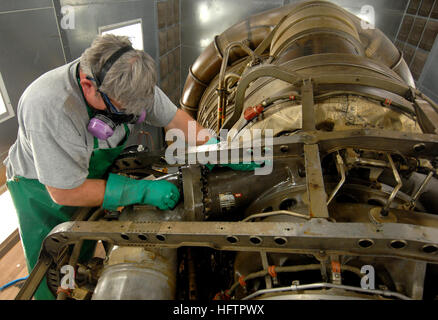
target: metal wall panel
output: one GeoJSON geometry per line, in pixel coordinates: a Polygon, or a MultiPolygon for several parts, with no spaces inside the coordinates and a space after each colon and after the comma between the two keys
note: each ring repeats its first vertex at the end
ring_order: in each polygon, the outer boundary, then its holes
{"type": "Polygon", "coordinates": [[[65,35],[63,39],[66,50],[67,60],[71,61],[79,57],[86,48],[88,48],[98,32],[99,27],[142,18],[144,50],[152,56],[157,62],[157,52],[156,37],[157,29],[155,1],[149,0],[130,1],[118,0],[60,0],[60,6],[72,6],[74,10],[75,22],[75,29],[70,29],[62,30],[65,35]]]}
{"type": "MultiPolygon", "coordinates": [[[[190,65],[194,62],[205,46],[208,45],[215,35],[219,34],[236,23],[254,14],[274,8],[280,7],[286,4],[301,2],[300,0],[267,0],[263,1],[257,0],[245,0],[241,1],[231,0],[181,0],[182,38],[182,73],[181,78],[182,84],[184,84],[190,65]]],[[[362,6],[369,5],[374,7],[376,27],[380,29],[393,41],[396,36],[409,0],[329,0],[339,5],[354,14],[360,14],[362,6]]]]}
{"type": "Polygon", "coordinates": [[[427,61],[425,65],[421,76],[418,82],[418,88],[422,91],[436,102],[438,103],[438,36],[435,40],[434,45],[430,53],[427,61]]]}
{"type": "MultiPolygon", "coordinates": [[[[5,12],[0,13],[0,39],[2,44],[0,48],[0,68],[8,94],[15,111],[22,93],[31,82],[44,73],[63,64],[64,60],[53,8],[5,12]]],[[[0,161],[6,157],[9,148],[15,141],[18,129],[17,117],[14,117],[0,124],[0,161]]],[[[20,8],[19,3],[25,8],[24,3],[29,4],[30,1],[1,1],[1,10],[10,11],[11,8],[15,9],[20,8]],[[12,6],[12,2],[17,5],[12,6]]],[[[48,1],[34,1],[41,6],[47,5],[48,1]]],[[[31,6],[27,5],[27,10],[31,6]]]]}
{"type": "Polygon", "coordinates": [[[52,0],[1,0],[0,3],[0,12],[5,12],[19,10],[25,10],[43,8],[52,7],[52,0]]]}

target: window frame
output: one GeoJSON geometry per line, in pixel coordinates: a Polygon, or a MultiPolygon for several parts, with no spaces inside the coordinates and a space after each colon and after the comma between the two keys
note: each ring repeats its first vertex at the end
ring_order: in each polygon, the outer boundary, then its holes
{"type": "Polygon", "coordinates": [[[1,71],[0,74],[0,95],[3,102],[5,106],[6,112],[1,113],[0,116],[0,123],[2,123],[14,117],[15,117],[15,112],[6,89],[5,83],[1,71]]]}
{"type": "Polygon", "coordinates": [[[142,18],[138,18],[138,19],[131,20],[109,25],[101,26],[98,27],[98,32],[100,36],[104,32],[105,32],[124,27],[134,25],[140,23],[141,36],[142,46],[143,48],[140,48],[140,50],[144,50],[144,41],[143,29],[142,18]]]}

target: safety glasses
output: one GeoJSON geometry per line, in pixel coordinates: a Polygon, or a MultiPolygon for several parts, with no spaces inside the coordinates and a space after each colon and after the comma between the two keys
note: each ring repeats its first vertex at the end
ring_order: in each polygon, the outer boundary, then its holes
{"type": "Polygon", "coordinates": [[[99,90],[97,90],[101,95],[106,106],[108,112],[120,115],[125,115],[127,114],[122,111],[119,111],[112,103],[108,96],[106,94],[99,90]]]}
{"type": "MultiPolygon", "coordinates": [[[[103,100],[108,112],[113,114],[122,115],[128,115],[122,111],[119,111],[113,104],[110,99],[105,93],[98,89],[97,90],[100,94],[103,100]]],[[[93,78],[89,76],[86,76],[86,79],[96,82],[97,81],[93,78]]]]}

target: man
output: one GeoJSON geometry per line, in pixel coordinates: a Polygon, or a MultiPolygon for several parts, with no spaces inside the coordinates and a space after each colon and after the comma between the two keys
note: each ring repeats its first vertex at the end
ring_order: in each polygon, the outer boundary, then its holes
{"type": "MultiPolygon", "coordinates": [[[[90,47],[82,55],[80,59],[46,73],[33,82],[24,92],[19,102],[18,113],[19,130],[17,140],[11,148],[5,163],[7,170],[7,184],[17,210],[20,228],[20,233],[29,271],[35,266],[43,240],[53,227],[69,220],[78,207],[92,207],[101,206],[112,211],[119,207],[137,203],[154,205],[163,210],[171,209],[179,202],[180,195],[177,187],[167,181],[154,181],[134,180],[119,175],[107,174],[107,170],[125,147],[126,141],[135,124],[144,120],[148,124],[169,129],[178,128],[185,132],[187,138],[188,122],[193,120],[190,116],[175,106],[156,85],[156,73],[153,59],[145,52],[133,49],[127,37],[107,35],[97,37],[90,47]]],[[[53,297],[44,280],[35,295],[35,299],[51,299],[53,297]]],[[[199,145],[208,141],[195,141],[199,145]]],[[[197,132],[203,128],[197,124],[197,132]]]]}

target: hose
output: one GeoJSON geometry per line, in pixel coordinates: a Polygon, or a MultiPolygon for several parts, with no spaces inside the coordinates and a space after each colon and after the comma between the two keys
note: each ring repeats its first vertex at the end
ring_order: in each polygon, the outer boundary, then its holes
{"type": "MultiPolygon", "coordinates": [[[[283,266],[275,267],[275,272],[279,273],[290,272],[297,272],[313,270],[320,270],[321,266],[320,264],[313,264],[309,265],[289,266],[283,266]]],[[[245,283],[246,281],[265,276],[270,274],[269,269],[265,269],[260,271],[252,273],[235,282],[227,292],[228,295],[232,296],[232,294],[237,288],[241,283],[245,283]]],[[[363,276],[358,268],[346,265],[342,265],[341,270],[345,271],[349,271],[354,273],[360,277],[363,276]]]]}
{"type": "Polygon", "coordinates": [[[27,280],[28,276],[22,278],[20,278],[12,281],[0,287],[0,291],[1,291],[11,286],[12,286],[17,283],[22,281],[27,280]]]}
{"type": "Polygon", "coordinates": [[[369,294],[381,295],[385,297],[393,297],[397,298],[401,300],[413,300],[413,299],[397,292],[393,292],[386,290],[364,289],[357,287],[343,285],[339,285],[330,283],[314,283],[316,284],[298,285],[293,285],[286,287],[266,289],[261,290],[257,291],[241,300],[248,300],[260,295],[270,293],[288,291],[301,291],[315,289],[338,289],[350,291],[354,291],[362,293],[369,294]]]}

